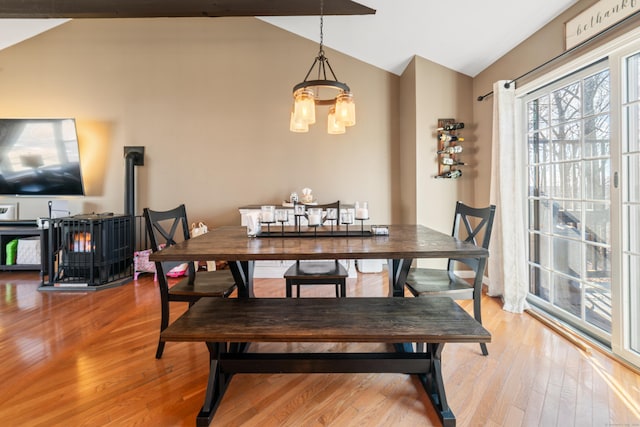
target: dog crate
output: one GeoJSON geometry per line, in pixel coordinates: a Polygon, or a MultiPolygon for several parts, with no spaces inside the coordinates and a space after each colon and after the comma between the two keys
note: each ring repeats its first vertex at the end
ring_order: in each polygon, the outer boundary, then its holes
{"type": "Polygon", "coordinates": [[[131,279],[133,272],[133,225],[133,218],[129,215],[109,215],[92,214],[88,215],[78,215],[51,220],[50,228],[55,246],[53,262],[55,276],[52,281],[55,286],[100,286],[112,284],[118,284],[131,279]]]}

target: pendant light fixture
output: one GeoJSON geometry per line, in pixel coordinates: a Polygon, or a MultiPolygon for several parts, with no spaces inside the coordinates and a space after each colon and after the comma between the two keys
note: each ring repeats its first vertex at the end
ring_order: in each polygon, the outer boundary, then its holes
{"type": "Polygon", "coordinates": [[[340,134],[345,132],[345,128],[356,124],[355,113],[355,105],[353,96],[348,85],[338,80],[328,60],[324,54],[323,45],[323,6],[324,0],[320,0],[320,41],[318,54],[303,81],[297,84],[293,88],[294,103],[290,118],[290,130],[294,132],[308,132],[308,126],[316,122],[315,111],[315,105],[330,106],[327,124],[328,134],[340,134]],[[314,70],[317,69],[317,80],[307,80],[314,70]],[[333,79],[327,77],[327,68],[330,74],[333,79]]]}

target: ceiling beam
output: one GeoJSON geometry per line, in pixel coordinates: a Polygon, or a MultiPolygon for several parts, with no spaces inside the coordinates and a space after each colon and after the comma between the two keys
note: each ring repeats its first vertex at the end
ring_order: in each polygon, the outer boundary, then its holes
{"type": "MultiPolygon", "coordinates": [[[[25,0],[1,0],[0,5],[0,18],[28,19],[45,18],[142,18],[167,17],[220,17],[243,16],[300,16],[320,14],[320,0],[25,0]]],[[[350,0],[324,0],[324,15],[358,15],[375,14],[375,10],[350,0]]]]}

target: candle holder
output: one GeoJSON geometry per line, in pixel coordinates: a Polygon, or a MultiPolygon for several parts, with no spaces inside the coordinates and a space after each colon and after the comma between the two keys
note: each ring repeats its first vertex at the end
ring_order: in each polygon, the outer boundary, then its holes
{"type": "Polygon", "coordinates": [[[369,220],[368,202],[364,201],[365,202],[359,202],[355,201],[355,219],[361,223],[361,234],[364,235],[364,221],[369,220]]]}
{"type": "Polygon", "coordinates": [[[341,217],[340,219],[342,224],[346,226],[346,234],[348,237],[349,231],[349,225],[354,223],[353,222],[353,216],[352,212],[348,211],[345,211],[341,213],[341,217]]]}
{"type": "Polygon", "coordinates": [[[284,237],[284,225],[288,220],[288,211],[284,209],[277,209],[275,212],[276,221],[280,223],[281,225],[281,233],[284,237]]]}
{"type": "Polygon", "coordinates": [[[338,214],[338,210],[335,208],[329,208],[326,210],[326,214],[325,219],[329,221],[330,221],[331,229],[331,233],[333,233],[334,222],[335,222],[337,226],[338,214]]]}
{"type": "Polygon", "coordinates": [[[299,234],[301,230],[301,219],[303,216],[306,217],[306,208],[304,204],[300,204],[296,203],[295,205],[294,203],[294,210],[295,222],[297,226],[298,230],[299,234]]]}

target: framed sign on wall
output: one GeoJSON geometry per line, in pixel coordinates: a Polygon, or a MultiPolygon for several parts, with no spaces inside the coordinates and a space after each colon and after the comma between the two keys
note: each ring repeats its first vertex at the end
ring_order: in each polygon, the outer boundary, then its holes
{"type": "Polygon", "coordinates": [[[640,11],[640,0],[601,0],[585,10],[575,17],[565,23],[565,49],[570,49],[591,38],[628,17],[640,11]]]}

